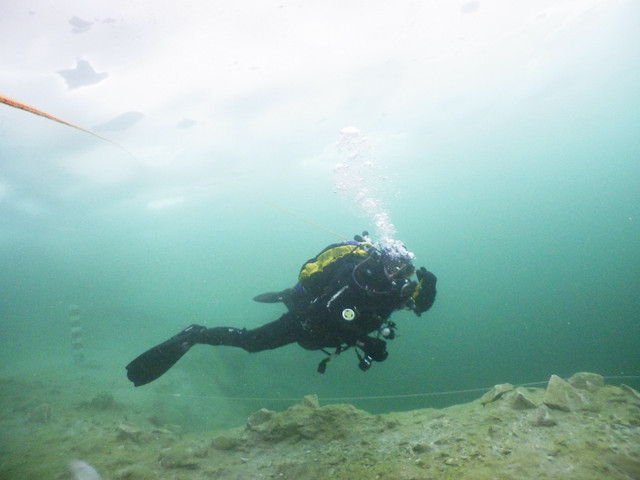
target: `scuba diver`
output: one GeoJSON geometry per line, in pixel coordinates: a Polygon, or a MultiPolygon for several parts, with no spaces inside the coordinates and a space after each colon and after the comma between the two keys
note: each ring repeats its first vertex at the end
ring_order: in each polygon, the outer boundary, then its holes
{"type": "Polygon", "coordinates": [[[386,341],[395,338],[396,323],[388,319],[395,310],[409,309],[419,316],[433,305],[436,294],[436,276],[422,267],[416,271],[412,263],[413,255],[401,243],[392,241],[382,245],[372,244],[366,231],[362,236],[356,235],[353,240],[330,245],[301,267],[297,285],[279,292],[266,293],[253,298],[259,303],[284,303],[288,311],[276,320],[254,329],[227,327],[208,328],[193,324],[168,340],[144,352],[126,366],[128,378],[137,386],[145,385],[157,379],[167,371],[195,344],[220,345],[238,347],[252,353],[281,347],[295,342],[305,349],[322,351],[328,355],[318,366],[318,372],[324,373],[328,361],[347,349],[354,348],[359,361],[359,368],[364,371],[369,369],[373,361],[382,362],[387,358],[386,341]],[[415,272],[418,281],[410,279],[415,272]],[[331,354],[327,349],[335,349],[331,354]]]}

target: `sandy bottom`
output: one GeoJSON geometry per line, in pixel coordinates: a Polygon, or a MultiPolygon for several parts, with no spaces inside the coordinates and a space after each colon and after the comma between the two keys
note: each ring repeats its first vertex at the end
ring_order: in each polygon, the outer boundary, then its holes
{"type": "Polygon", "coordinates": [[[514,387],[510,384],[498,385],[474,402],[441,409],[426,409],[373,416],[348,404],[320,405],[313,394],[283,412],[259,409],[240,427],[226,430],[185,433],[179,424],[165,424],[149,410],[95,388],[85,388],[71,398],[66,387],[50,381],[0,379],[0,479],[94,480],[209,479],[405,479],[640,479],[640,394],[630,387],[606,385],[599,375],[582,373],[565,380],[552,376],[546,388],[514,387]],[[69,469],[74,460],[85,461],[74,472],[69,469]]]}

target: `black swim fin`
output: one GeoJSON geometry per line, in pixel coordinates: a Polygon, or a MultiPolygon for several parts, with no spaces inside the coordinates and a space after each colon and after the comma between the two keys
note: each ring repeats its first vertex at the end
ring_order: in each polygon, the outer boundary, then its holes
{"type": "Polygon", "coordinates": [[[285,301],[285,295],[289,289],[279,292],[269,292],[258,295],[253,298],[254,301],[262,303],[279,303],[285,301]]]}
{"type": "Polygon", "coordinates": [[[289,311],[299,311],[307,306],[311,298],[296,287],[283,290],[279,292],[271,292],[260,294],[253,298],[254,301],[262,303],[284,303],[289,311]]]}
{"type": "Polygon", "coordinates": [[[196,342],[197,334],[206,331],[206,327],[195,325],[191,325],[170,339],[148,350],[140,355],[126,366],[128,379],[133,382],[136,387],[144,385],[157,379],[169,370],[196,342]]]}

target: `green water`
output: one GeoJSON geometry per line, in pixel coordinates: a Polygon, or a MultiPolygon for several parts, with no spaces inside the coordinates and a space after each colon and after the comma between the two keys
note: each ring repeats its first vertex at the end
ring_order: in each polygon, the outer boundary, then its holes
{"type": "MultiPolygon", "coordinates": [[[[110,135],[132,152],[134,157],[81,133],[3,105],[0,111],[0,374],[52,381],[75,392],[84,383],[113,393],[117,399],[155,410],[189,430],[241,425],[250,413],[262,407],[282,409],[315,392],[322,402],[347,401],[373,413],[449,404],[476,398],[478,394],[430,394],[480,388],[503,382],[522,383],[547,380],[551,374],[567,376],[577,371],[592,371],[607,376],[640,376],[640,79],[638,6],[629,1],[584,14],[552,38],[506,41],[450,59],[422,60],[421,69],[381,54],[361,84],[334,112],[285,110],[277,122],[239,129],[258,110],[344,89],[339,80],[298,85],[299,90],[260,94],[227,106],[237,128],[212,136],[209,129],[163,134],[163,122],[143,124],[110,135]],[[308,221],[346,236],[377,228],[350,191],[337,191],[334,167],[349,155],[335,147],[342,129],[353,124],[368,138],[363,155],[373,163],[363,182],[396,227],[396,235],[439,280],[436,306],[420,318],[406,312],[395,313],[399,336],[389,346],[389,359],[363,374],[352,351],[331,362],[325,375],[315,373],[323,354],[292,346],[257,354],[226,348],[196,347],[157,383],[136,389],[126,380],[124,365],[144,350],[193,323],[251,328],[279,317],[283,307],[251,302],[254,295],[294,285],[301,264],[338,238],[308,221]],[[72,303],[80,306],[86,363],[73,364],[67,308],[72,303]]],[[[97,100],[64,94],[80,113],[70,119],[92,123],[80,105],[97,100]]],[[[21,99],[47,110],[47,90],[21,99]]],[[[10,80],[3,80],[6,95],[13,95],[10,80]]]]}

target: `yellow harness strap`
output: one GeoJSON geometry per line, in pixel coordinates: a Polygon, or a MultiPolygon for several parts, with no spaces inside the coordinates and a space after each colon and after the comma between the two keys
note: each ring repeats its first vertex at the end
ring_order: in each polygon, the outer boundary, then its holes
{"type": "Polygon", "coordinates": [[[310,261],[304,265],[299,275],[299,281],[302,282],[316,273],[321,272],[329,265],[341,258],[349,254],[354,254],[365,259],[369,254],[369,249],[374,246],[368,242],[361,242],[356,245],[348,244],[339,245],[324,251],[316,257],[314,261],[310,261]]]}
{"type": "Polygon", "coordinates": [[[415,300],[419,295],[423,282],[423,280],[420,280],[417,284],[412,295],[411,296],[411,300],[415,302],[415,300]]]}

